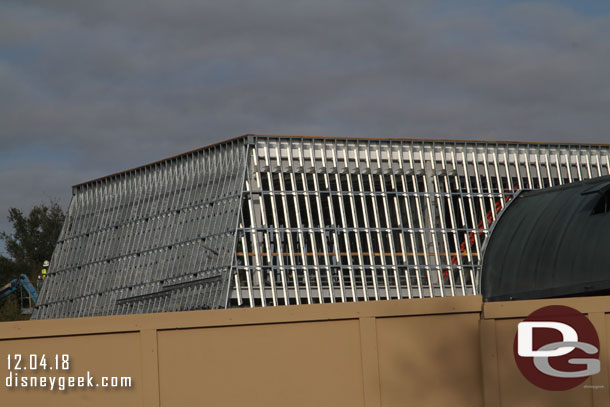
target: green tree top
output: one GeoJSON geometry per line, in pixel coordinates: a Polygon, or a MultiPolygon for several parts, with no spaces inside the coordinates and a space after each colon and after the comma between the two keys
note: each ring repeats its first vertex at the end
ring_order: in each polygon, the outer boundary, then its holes
{"type": "Polygon", "coordinates": [[[41,204],[34,207],[26,217],[21,210],[16,208],[10,208],[8,219],[14,230],[13,234],[0,233],[0,239],[4,240],[6,244],[6,251],[15,263],[29,265],[39,267],[44,260],[50,260],[51,256],[65,219],[65,215],[61,207],[55,201],[48,205],[41,204]]]}
{"type": "MultiPolygon", "coordinates": [[[[12,234],[0,233],[0,240],[4,240],[9,258],[0,255],[0,286],[2,286],[20,274],[26,274],[34,284],[42,268],[43,260],[50,260],[65,218],[64,212],[57,203],[52,202],[48,204],[41,204],[34,207],[27,216],[20,210],[16,208],[10,208],[8,219],[13,229],[12,234]]],[[[19,314],[20,307],[18,297],[13,295],[0,301],[0,321],[8,321],[28,318],[28,316],[19,314]]]]}

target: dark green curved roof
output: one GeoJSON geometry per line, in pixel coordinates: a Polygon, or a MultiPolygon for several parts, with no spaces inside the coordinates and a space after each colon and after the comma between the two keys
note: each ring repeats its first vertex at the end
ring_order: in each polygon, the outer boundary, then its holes
{"type": "Polygon", "coordinates": [[[484,299],[488,301],[516,299],[525,299],[602,294],[610,293],[610,213],[608,209],[610,202],[610,175],[537,191],[522,191],[502,212],[486,242],[483,259],[481,285],[484,299]]]}

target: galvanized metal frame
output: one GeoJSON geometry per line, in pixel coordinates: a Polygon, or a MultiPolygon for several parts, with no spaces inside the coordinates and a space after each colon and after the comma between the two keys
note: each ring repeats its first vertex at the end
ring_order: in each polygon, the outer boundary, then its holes
{"type": "Polygon", "coordinates": [[[608,146],[400,140],[357,140],[259,136],[254,139],[246,189],[249,225],[241,224],[238,232],[245,248],[238,250],[239,268],[246,276],[264,270],[264,275],[279,275],[285,278],[249,279],[248,290],[236,285],[232,297],[236,305],[259,306],[290,304],[357,301],[478,294],[479,261],[482,247],[499,212],[519,189],[533,189],[608,174],[610,163],[608,146]],[[333,223],[324,223],[324,216],[333,223]],[[261,179],[267,180],[264,188],[261,179]]]}
{"type": "Polygon", "coordinates": [[[239,306],[269,306],[331,302],[344,302],[478,294],[480,250],[498,213],[519,189],[546,187],[610,173],[610,146],[405,140],[299,138],[279,136],[251,136],[229,141],[74,187],[72,202],[33,318],[49,318],[153,312],[239,306]]]}
{"type": "Polygon", "coordinates": [[[212,308],[226,306],[234,261],[236,220],[240,209],[247,158],[247,143],[242,139],[223,144],[75,187],[68,215],[51,261],[51,267],[34,314],[34,319],[137,313],[212,308]]]}

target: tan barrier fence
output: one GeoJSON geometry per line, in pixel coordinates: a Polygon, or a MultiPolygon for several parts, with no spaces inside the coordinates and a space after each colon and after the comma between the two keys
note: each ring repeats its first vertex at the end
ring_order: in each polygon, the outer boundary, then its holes
{"type": "Polygon", "coordinates": [[[605,313],[610,311],[610,297],[492,303],[483,305],[480,296],[443,298],[206,311],[0,323],[0,405],[123,406],[448,406],[610,406],[608,378],[608,339],[605,313]],[[568,305],[588,315],[600,336],[602,367],[600,373],[591,377],[581,386],[562,392],[545,391],[530,384],[516,368],[512,351],[517,322],[536,309],[549,304],[568,305]],[[24,378],[32,385],[35,376],[37,388],[14,387],[24,378]],[[68,376],[83,377],[80,388],[77,378],[70,388],[68,376]]]}

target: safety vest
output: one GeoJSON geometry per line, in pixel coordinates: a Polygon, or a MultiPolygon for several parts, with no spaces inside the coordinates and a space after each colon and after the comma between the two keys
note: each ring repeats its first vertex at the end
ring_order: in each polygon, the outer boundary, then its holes
{"type": "Polygon", "coordinates": [[[42,275],[42,279],[45,279],[47,274],[47,269],[45,268],[43,268],[41,273],[42,275]]]}

